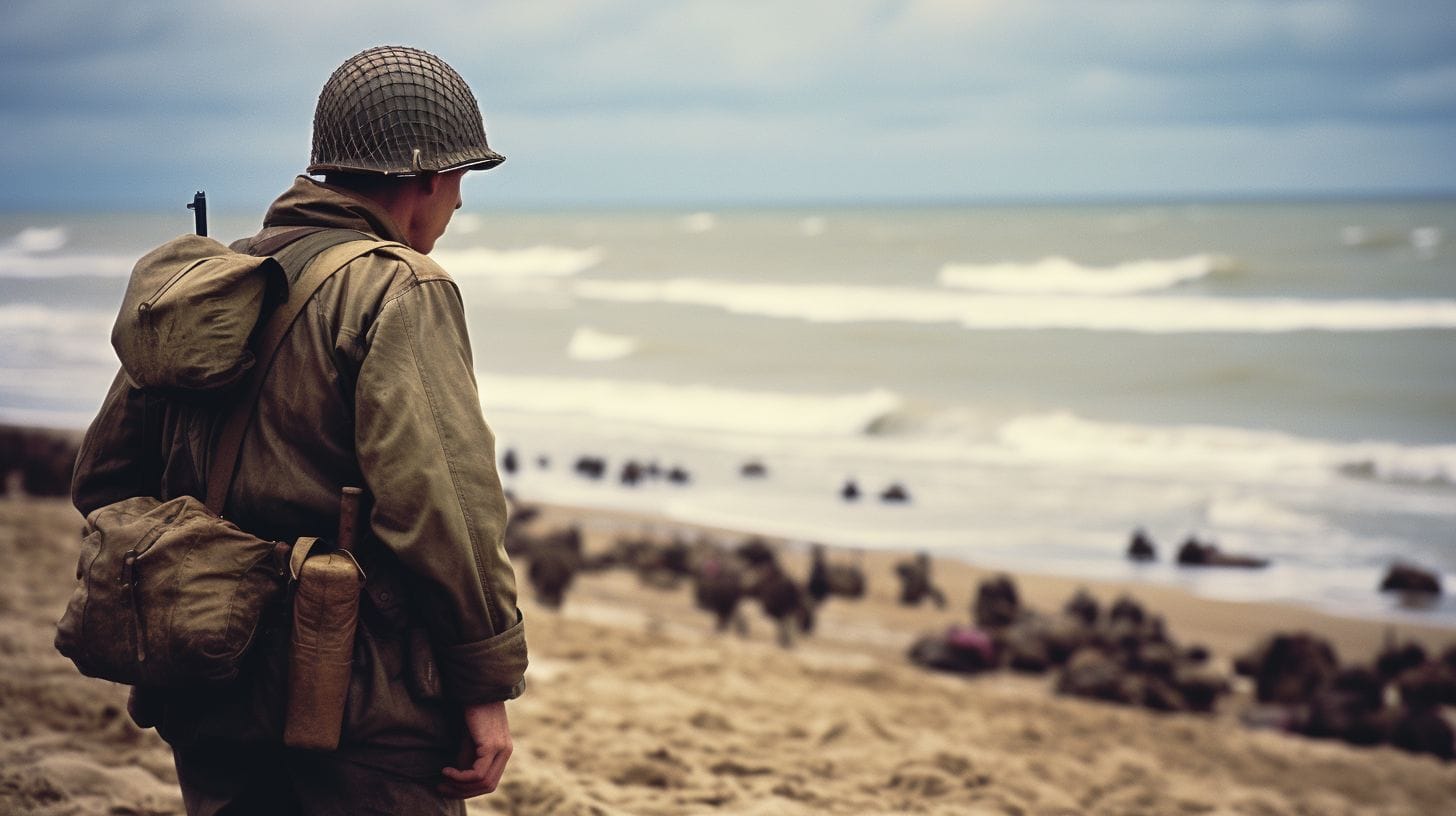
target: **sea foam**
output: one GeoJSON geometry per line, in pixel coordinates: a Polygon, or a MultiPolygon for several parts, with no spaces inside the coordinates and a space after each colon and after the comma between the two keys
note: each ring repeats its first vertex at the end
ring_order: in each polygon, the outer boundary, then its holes
{"type": "Polygon", "coordinates": [[[972,330],[1025,330],[1062,329],[1163,334],[1195,332],[1272,333],[1307,330],[1344,331],[1378,331],[1456,328],[1456,300],[1432,299],[1378,300],[1373,299],[1305,300],[1290,298],[1227,298],[1146,295],[1096,298],[1059,294],[980,294],[900,287],[751,283],[690,278],[664,280],[580,280],[571,289],[578,297],[617,302],[698,305],[740,314],[828,323],[876,322],[953,323],[972,330]]]}
{"type": "Polygon", "coordinates": [[[481,401],[488,415],[497,410],[582,416],[594,419],[641,424],[661,428],[753,434],[804,436],[849,436],[861,434],[876,419],[900,406],[900,397],[884,389],[838,394],[792,394],[768,391],[752,391],[701,385],[680,385],[657,382],[639,382],[594,378],[566,378],[484,374],[480,376],[481,401]]]}
{"type": "Polygon", "coordinates": [[[1011,294],[1121,295],[1162,290],[1237,268],[1233,259],[1215,255],[1196,255],[1179,259],[1132,261],[1109,267],[1084,266],[1061,256],[1048,257],[1033,263],[947,264],[940,269],[939,280],[943,286],[986,293],[1011,294]]]}
{"type": "Polygon", "coordinates": [[[455,277],[570,277],[597,266],[604,256],[603,250],[597,247],[581,249],[543,245],[520,249],[500,250],[482,247],[451,250],[440,249],[432,253],[432,257],[455,277]]]}
{"type": "Polygon", "coordinates": [[[0,251],[28,254],[54,251],[60,249],[66,244],[68,237],[64,227],[27,227],[6,243],[0,251]]]}
{"type": "Polygon", "coordinates": [[[623,358],[633,353],[639,347],[639,342],[636,338],[602,332],[592,328],[584,326],[577,328],[568,344],[567,353],[571,359],[586,361],[605,361],[623,358]]]}
{"type": "Polygon", "coordinates": [[[1005,422],[997,431],[998,442],[1019,459],[1141,473],[1174,473],[1182,477],[1208,476],[1212,481],[1222,482],[1232,476],[1256,479],[1268,477],[1325,479],[1335,474],[1403,484],[1456,485],[1456,445],[1407,445],[1384,441],[1345,442],[1304,437],[1279,432],[1222,426],[1194,425],[1159,426],[1087,420],[1065,411],[1022,415],[1005,422]]]}

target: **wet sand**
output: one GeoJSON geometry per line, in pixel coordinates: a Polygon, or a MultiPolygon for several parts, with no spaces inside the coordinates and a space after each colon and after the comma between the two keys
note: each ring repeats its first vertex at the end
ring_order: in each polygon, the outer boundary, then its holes
{"type": "MultiPolygon", "coordinates": [[[[549,814],[1332,814],[1456,814],[1456,764],[1385,748],[1359,748],[1246,727],[1237,720],[1248,690],[1239,688],[1213,715],[1160,714],[1053,695],[1050,678],[1000,672],[970,678],[927,672],[907,663],[903,652],[917,634],[969,619],[969,604],[982,570],[938,561],[934,576],[949,598],[946,609],[900,607],[894,600],[893,554],[866,553],[869,596],[856,602],[833,600],[821,611],[816,635],[787,651],[777,647],[768,621],[752,609],[748,637],[712,634],[710,617],[692,607],[690,587],[651,588],[621,570],[581,576],[560,611],[544,610],[521,588],[531,650],[528,693],[509,707],[517,749],[500,791],[469,803],[470,813],[549,814]]],[[[72,586],[80,518],[63,500],[0,499],[0,812],[46,814],[181,813],[168,751],[153,733],[135,730],[124,714],[125,688],[82,677],[51,646],[53,628],[72,586]]],[[[1370,658],[1385,636],[1386,625],[1275,605],[1227,603],[1194,598],[1172,588],[1086,583],[1104,605],[1126,591],[1163,616],[1179,643],[1204,643],[1222,665],[1272,631],[1308,630],[1329,637],[1345,662],[1370,658]]],[[[551,507],[537,524],[582,523],[592,549],[653,520],[551,507]]],[[[1025,575],[1016,577],[1024,602],[1040,610],[1057,610],[1082,581],[1025,575]]],[[[1439,648],[1456,641],[1456,630],[1402,625],[1397,634],[1439,648]]],[[[790,570],[802,575],[803,553],[785,553],[790,570]]]]}

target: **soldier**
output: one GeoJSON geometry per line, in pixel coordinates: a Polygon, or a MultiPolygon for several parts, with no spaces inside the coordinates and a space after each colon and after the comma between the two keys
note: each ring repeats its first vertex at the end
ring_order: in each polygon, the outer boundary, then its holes
{"type": "Polygon", "coordinates": [[[917,552],[912,560],[904,560],[896,563],[895,570],[901,582],[900,604],[908,606],[918,606],[923,599],[929,598],[938,609],[944,609],[946,601],[944,594],[930,579],[931,562],[928,552],[917,552]]]}
{"type": "MultiPolygon", "coordinates": [[[[502,544],[507,510],[496,467],[493,435],[481,414],[460,296],[448,273],[427,257],[461,203],[460,184],[465,171],[489,169],[504,160],[488,146],[479,106],[461,76],[435,55],[406,47],[378,47],[349,58],[327,81],[317,101],[308,173],[270,206],[259,234],[233,244],[236,250],[267,255],[326,230],[405,245],[377,248],[347,263],[321,286],[279,348],[243,442],[224,516],[255,536],[285,541],[335,530],[342,485],[366,484],[373,503],[356,552],[366,574],[341,744],[335,752],[285,750],[280,719],[288,646],[287,609],[265,616],[242,677],[222,687],[137,691],[129,708],[140,726],[155,726],[172,747],[188,813],[465,813],[463,799],[494,791],[513,748],[504,703],[523,692],[526,648],[513,571],[502,544]]],[[[210,441],[225,405],[141,391],[119,375],[86,437],[73,480],[73,501],[83,513],[128,496],[205,496],[210,441]]]]}

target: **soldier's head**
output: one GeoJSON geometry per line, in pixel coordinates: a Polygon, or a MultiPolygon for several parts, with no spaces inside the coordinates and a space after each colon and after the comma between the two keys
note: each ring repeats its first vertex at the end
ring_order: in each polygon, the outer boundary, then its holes
{"type": "Polygon", "coordinates": [[[412,248],[429,253],[460,203],[460,179],[467,170],[492,168],[505,160],[487,144],[482,115],[474,95],[461,76],[440,58],[421,50],[400,46],[383,46],[366,50],[345,61],[322,87],[315,113],[309,174],[324,175],[330,183],[339,184],[380,203],[395,217],[412,248]]]}

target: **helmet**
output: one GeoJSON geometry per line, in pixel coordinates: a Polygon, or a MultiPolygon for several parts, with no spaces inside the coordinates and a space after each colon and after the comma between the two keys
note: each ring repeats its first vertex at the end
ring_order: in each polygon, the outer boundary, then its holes
{"type": "Polygon", "coordinates": [[[460,75],[441,59],[422,50],[399,46],[382,46],[363,51],[343,63],[325,83],[318,100],[313,125],[311,161],[306,173],[359,172],[403,176],[463,169],[485,169],[500,164],[505,158],[488,147],[480,110],[472,92],[460,75]]]}

